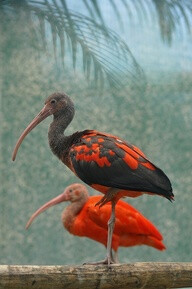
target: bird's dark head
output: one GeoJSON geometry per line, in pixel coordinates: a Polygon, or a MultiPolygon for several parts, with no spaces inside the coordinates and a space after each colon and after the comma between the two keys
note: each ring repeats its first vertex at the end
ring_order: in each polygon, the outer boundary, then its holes
{"type": "Polygon", "coordinates": [[[13,152],[12,159],[14,161],[16,157],[17,152],[23,140],[27,134],[41,122],[46,118],[51,115],[53,115],[55,119],[61,117],[61,116],[65,118],[67,124],[71,121],[74,115],[74,105],[71,99],[64,93],[60,93],[56,92],[58,93],[54,93],[47,98],[44,106],[37,116],[35,117],[23,132],[17,142],[13,152]]]}
{"type": "Polygon", "coordinates": [[[50,112],[50,114],[52,114],[55,116],[53,117],[58,117],[63,114],[68,114],[68,113],[72,114],[73,117],[74,113],[74,105],[72,101],[69,97],[69,96],[64,93],[56,92],[51,95],[46,99],[45,104],[46,110],[50,112]]]}

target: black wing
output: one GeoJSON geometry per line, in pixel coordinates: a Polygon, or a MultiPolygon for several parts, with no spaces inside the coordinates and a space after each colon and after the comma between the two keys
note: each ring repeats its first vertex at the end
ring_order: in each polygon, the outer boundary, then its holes
{"type": "Polygon", "coordinates": [[[141,150],[116,137],[94,131],[87,131],[85,135],[80,138],[78,142],[73,145],[69,153],[74,170],[80,179],[89,185],[96,184],[103,185],[103,186],[136,191],[150,192],[162,195],[171,200],[173,196],[171,184],[168,178],[163,171],[151,163],[141,151],[141,150]]]}

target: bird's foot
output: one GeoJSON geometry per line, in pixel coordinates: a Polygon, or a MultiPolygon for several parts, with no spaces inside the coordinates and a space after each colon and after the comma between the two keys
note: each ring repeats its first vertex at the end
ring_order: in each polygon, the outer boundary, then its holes
{"type": "Polygon", "coordinates": [[[82,264],[84,265],[108,265],[108,268],[110,268],[112,264],[115,264],[116,263],[112,258],[107,256],[105,259],[97,262],[90,262],[82,264]]]}
{"type": "Polygon", "coordinates": [[[98,206],[98,204],[100,208],[101,207],[112,200],[113,200],[113,199],[117,193],[119,189],[114,188],[110,188],[106,194],[99,200],[100,201],[96,203],[95,206],[98,206]]]}
{"type": "Polygon", "coordinates": [[[106,199],[106,196],[102,197],[95,205],[95,206],[99,206],[99,209],[101,207],[109,201],[106,199]]]}

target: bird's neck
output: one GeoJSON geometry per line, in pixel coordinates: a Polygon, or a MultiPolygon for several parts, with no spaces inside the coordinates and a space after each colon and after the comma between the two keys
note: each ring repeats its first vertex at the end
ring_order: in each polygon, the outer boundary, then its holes
{"type": "Polygon", "coordinates": [[[88,196],[84,196],[84,198],[83,198],[77,202],[74,202],[72,203],[63,211],[62,216],[62,221],[64,226],[69,232],[73,233],[73,225],[76,218],[83,208],[85,204],[89,198],[88,196]]]}
{"type": "Polygon", "coordinates": [[[50,148],[51,148],[52,152],[60,158],[61,156],[61,155],[65,154],[65,150],[67,152],[71,144],[71,136],[65,136],[64,131],[65,133],[65,130],[71,121],[73,119],[68,119],[64,116],[59,118],[54,118],[54,119],[49,128],[48,136],[50,148]]]}

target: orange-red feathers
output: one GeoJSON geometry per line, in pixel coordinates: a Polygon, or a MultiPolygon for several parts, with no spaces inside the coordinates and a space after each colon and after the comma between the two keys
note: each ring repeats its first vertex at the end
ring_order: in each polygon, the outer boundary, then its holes
{"type": "MultiPolygon", "coordinates": [[[[112,242],[112,248],[116,251],[119,246],[130,247],[128,246],[142,245],[146,245],[151,246],[159,250],[162,250],[166,248],[162,242],[163,239],[161,234],[153,224],[138,211],[128,204],[120,200],[117,202],[115,210],[116,212],[116,219],[112,242]]],[[[111,213],[111,205],[108,203],[100,208],[94,205],[101,199],[101,196],[91,196],[85,204],[82,209],[76,217],[69,231],[73,234],[79,236],[84,236],[92,239],[101,243],[106,246],[107,244],[107,223],[110,217],[111,213]]]]}

